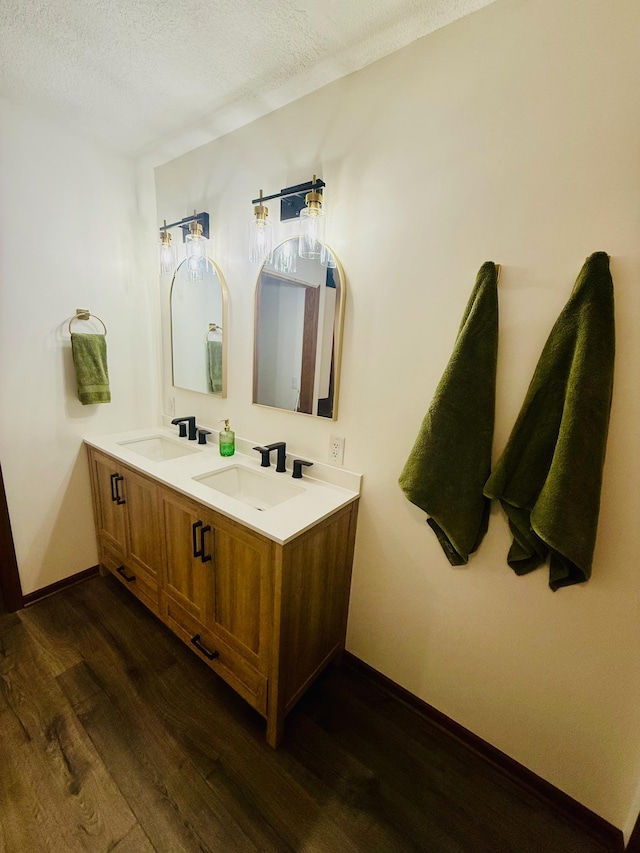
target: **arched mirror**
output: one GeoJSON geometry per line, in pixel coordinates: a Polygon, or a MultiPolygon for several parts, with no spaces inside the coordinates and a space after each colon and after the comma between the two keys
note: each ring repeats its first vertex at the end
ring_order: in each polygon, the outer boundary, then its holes
{"type": "Polygon", "coordinates": [[[174,275],[170,296],[173,385],[181,388],[226,397],[227,337],[227,289],[219,267],[209,258],[201,280],[191,281],[185,260],[179,265],[174,275]]]}
{"type": "Polygon", "coordinates": [[[253,403],[333,419],[337,417],[338,392],[345,293],[345,282],[342,268],[334,254],[325,245],[321,261],[298,257],[298,237],[283,241],[274,251],[271,260],[262,265],[256,288],[253,403]]]}

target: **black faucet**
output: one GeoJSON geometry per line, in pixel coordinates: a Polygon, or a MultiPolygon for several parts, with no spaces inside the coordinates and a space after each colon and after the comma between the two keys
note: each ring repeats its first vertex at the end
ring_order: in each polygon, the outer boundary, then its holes
{"type": "Polygon", "coordinates": [[[179,437],[187,437],[187,425],[188,427],[188,439],[196,441],[196,421],[195,416],[187,416],[189,417],[176,418],[171,421],[172,424],[179,425],[179,437]]]}
{"type": "Polygon", "coordinates": [[[302,466],[312,466],[314,463],[304,460],[294,459],[293,464],[293,470],[292,477],[297,479],[302,478],[302,466]]]}
{"type": "Polygon", "coordinates": [[[265,445],[265,447],[268,451],[277,450],[277,457],[276,472],[286,472],[286,442],[277,442],[269,445],[265,445]]]}

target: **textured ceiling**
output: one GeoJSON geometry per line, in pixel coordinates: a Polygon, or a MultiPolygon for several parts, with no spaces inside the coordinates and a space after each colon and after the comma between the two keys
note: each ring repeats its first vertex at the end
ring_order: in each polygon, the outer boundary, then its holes
{"type": "Polygon", "coordinates": [[[10,101],[23,104],[73,130],[126,154],[137,155],[190,128],[206,132],[210,139],[366,65],[432,31],[486,5],[494,0],[173,0],[2,0],[0,39],[0,95],[10,101]]]}

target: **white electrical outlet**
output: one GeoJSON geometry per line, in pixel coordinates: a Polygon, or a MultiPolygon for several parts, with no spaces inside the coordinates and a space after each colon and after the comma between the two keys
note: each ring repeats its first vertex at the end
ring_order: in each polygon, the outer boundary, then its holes
{"type": "Polygon", "coordinates": [[[345,439],[331,434],[329,445],[329,462],[338,465],[342,465],[344,458],[344,449],[345,439]]]}
{"type": "Polygon", "coordinates": [[[169,396],[167,402],[167,406],[168,414],[171,416],[175,416],[175,397],[173,396],[169,396]]]}

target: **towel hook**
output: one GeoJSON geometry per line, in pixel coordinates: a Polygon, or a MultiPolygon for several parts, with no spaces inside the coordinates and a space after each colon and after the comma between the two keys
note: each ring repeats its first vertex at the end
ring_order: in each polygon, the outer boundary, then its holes
{"type": "Polygon", "coordinates": [[[107,333],[107,329],[105,324],[100,318],[95,315],[91,314],[88,309],[77,308],[75,315],[69,320],[68,329],[70,335],[71,333],[71,325],[74,320],[78,320],[87,321],[92,318],[100,322],[100,324],[103,326],[105,337],[107,333]]]}

